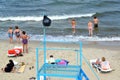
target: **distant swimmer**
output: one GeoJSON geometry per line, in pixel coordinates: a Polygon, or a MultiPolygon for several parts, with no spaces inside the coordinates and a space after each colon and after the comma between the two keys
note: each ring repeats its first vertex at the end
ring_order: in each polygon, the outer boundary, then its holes
{"type": "Polygon", "coordinates": [[[75,27],[76,29],[76,23],[75,19],[72,19],[71,23],[72,27],[72,33],[74,34],[76,31],[75,27]]]}
{"type": "Polygon", "coordinates": [[[93,20],[94,24],[94,29],[97,33],[98,31],[98,25],[99,21],[97,17],[95,16],[93,20]]]}
{"type": "Polygon", "coordinates": [[[90,21],[89,20],[88,25],[89,36],[92,36],[93,34],[93,23],[90,21]]]}

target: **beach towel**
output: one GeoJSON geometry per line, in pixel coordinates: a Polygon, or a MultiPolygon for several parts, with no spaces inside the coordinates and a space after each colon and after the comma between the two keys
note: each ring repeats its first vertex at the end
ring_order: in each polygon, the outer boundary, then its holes
{"type": "Polygon", "coordinates": [[[14,56],[18,56],[22,53],[22,49],[18,48],[16,48],[8,50],[8,54],[6,54],[10,57],[14,56]]]}
{"type": "Polygon", "coordinates": [[[24,64],[25,65],[21,65],[17,71],[19,73],[23,73],[25,69],[26,65],[24,64]]]}
{"type": "Polygon", "coordinates": [[[63,59],[58,62],[56,63],[59,65],[64,66],[68,65],[69,62],[66,60],[63,59]]]}
{"type": "Polygon", "coordinates": [[[19,49],[23,50],[23,47],[21,46],[15,46],[14,49],[19,49]]]}

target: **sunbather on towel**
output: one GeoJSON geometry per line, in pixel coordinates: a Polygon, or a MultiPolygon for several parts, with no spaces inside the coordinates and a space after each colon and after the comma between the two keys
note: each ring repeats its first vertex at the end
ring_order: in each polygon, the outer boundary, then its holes
{"type": "Polygon", "coordinates": [[[110,66],[109,61],[106,61],[105,57],[102,57],[102,62],[100,63],[100,67],[104,70],[110,69],[110,66]]]}
{"type": "Polygon", "coordinates": [[[95,67],[99,67],[104,70],[110,69],[110,66],[109,61],[106,61],[105,57],[102,57],[100,61],[100,59],[95,60],[97,61],[92,63],[92,65],[95,67]]]}
{"type": "Polygon", "coordinates": [[[50,55],[49,63],[54,64],[55,64],[55,60],[53,56],[54,55],[50,55]]]}

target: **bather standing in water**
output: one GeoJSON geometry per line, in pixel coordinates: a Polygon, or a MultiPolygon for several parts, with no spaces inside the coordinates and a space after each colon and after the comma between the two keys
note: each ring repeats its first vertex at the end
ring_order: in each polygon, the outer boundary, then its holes
{"type": "Polygon", "coordinates": [[[20,43],[20,39],[21,31],[18,26],[15,26],[14,34],[15,34],[17,42],[20,43]]]}
{"type": "Polygon", "coordinates": [[[76,30],[76,22],[74,18],[71,22],[72,28],[72,33],[75,34],[76,30]]]}
{"type": "Polygon", "coordinates": [[[8,32],[9,42],[12,43],[13,41],[13,31],[12,27],[9,27],[8,31],[6,32],[8,32]]]}
{"type": "Polygon", "coordinates": [[[90,20],[88,23],[88,28],[89,36],[92,36],[93,34],[93,24],[90,20]]]}

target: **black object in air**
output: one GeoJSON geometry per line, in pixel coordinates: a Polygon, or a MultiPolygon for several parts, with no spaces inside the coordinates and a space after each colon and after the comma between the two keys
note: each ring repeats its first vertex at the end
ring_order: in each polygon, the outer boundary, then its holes
{"type": "Polygon", "coordinates": [[[51,24],[51,19],[46,16],[45,14],[43,20],[43,25],[46,26],[50,26],[51,24]]]}

